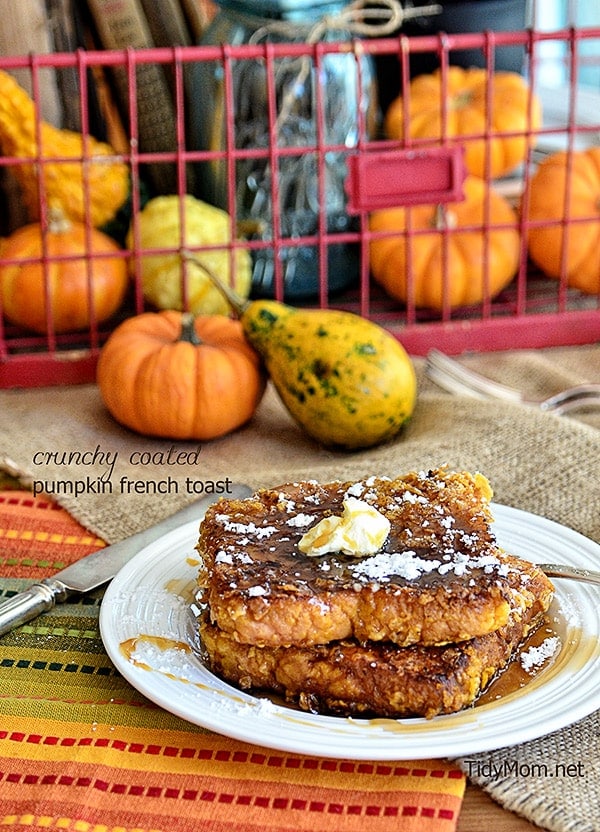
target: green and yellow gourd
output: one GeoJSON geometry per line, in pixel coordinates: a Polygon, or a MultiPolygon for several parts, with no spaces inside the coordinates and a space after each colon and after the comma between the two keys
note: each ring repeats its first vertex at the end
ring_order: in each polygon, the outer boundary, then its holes
{"type": "Polygon", "coordinates": [[[398,433],[412,415],[416,399],[416,377],[411,359],[393,335],[369,320],[346,311],[296,308],[274,300],[244,301],[213,275],[208,275],[224,294],[238,316],[247,339],[262,357],[271,380],[287,410],[309,435],[326,446],[353,449],[370,447],[390,439],[398,433]]]}

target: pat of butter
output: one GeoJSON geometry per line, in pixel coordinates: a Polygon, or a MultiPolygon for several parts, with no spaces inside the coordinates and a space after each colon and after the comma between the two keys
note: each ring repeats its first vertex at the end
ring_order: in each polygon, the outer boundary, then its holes
{"type": "Polygon", "coordinates": [[[300,551],[309,556],[317,556],[333,552],[339,552],[349,555],[372,555],[379,551],[385,542],[390,530],[390,521],[375,508],[364,501],[349,496],[343,503],[343,515],[325,517],[303,535],[298,544],[300,551]]]}

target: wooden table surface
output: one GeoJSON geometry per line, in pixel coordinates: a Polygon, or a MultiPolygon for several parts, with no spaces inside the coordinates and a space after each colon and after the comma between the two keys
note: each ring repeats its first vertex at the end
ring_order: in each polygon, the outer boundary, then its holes
{"type": "Polygon", "coordinates": [[[531,823],[515,814],[503,808],[478,787],[471,784],[467,784],[466,792],[457,826],[457,832],[540,832],[540,827],[531,823]]]}

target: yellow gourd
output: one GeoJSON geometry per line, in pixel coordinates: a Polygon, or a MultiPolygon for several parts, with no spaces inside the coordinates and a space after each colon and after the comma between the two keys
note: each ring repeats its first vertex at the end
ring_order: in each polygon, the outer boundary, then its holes
{"type": "MultiPolygon", "coordinates": [[[[127,238],[127,247],[134,250],[137,244],[144,251],[158,250],[156,254],[144,253],[131,260],[131,270],[135,276],[139,264],[144,298],[158,309],[186,310],[196,314],[230,314],[228,302],[207,276],[207,270],[213,272],[225,283],[229,284],[231,277],[231,256],[228,248],[231,237],[231,219],[224,210],[206,203],[190,195],[185,195],[181,202],[178,194],[151,198],[137,217],[139,240],[136,234],[136,225],[132,223],[127,238]],[[179,251],[182,244],[188,247],[208,247],[195,255],[195,261],[187,262],[187,296],[185,305],[182,288],[182,263],[179,251]],[[170,250],[163,253],[160,249],[170,250]],[[182,218],[184,229],[182,234],[182,218]]],[[[235,291],[242,297],[248,297],[251,281],[251,260],[249,252],[243,248],[235,250],[235,291]]]]}
{"type": "Polygon", "coordinates": [[[40,183],[43,183],[44,196],[49,209],[58,211],[72,222],[86,222],[88,218],[93,226],[99,227],[109,222],[126,200],[129,189],[129,174],[127,165],[120,160],[111,146],[88,135],[56,127],[42,120],[39,129],[40,146],[38,147],[35,104],[9,73],[0,69],[0,149],[3,155],[23,159],[61,159],[40,164],[23,161],[10,167],[21,187],[27,208],[33,220],[39,217],[40,183]]]}
{"type": "Polygon", "coordinates": [[[395,337],[371,321],[349,312],[330,310],[295,308],[274,300],[244,301],[212,275],[212,279],[226,295],[238,315],[247,339],[262,357],[271,381],[289,412],[308,434],[326,446],[354,449],[377,445],[395,436],[412,415],[416,401],[416,377],[411,359],[395,337]]]}

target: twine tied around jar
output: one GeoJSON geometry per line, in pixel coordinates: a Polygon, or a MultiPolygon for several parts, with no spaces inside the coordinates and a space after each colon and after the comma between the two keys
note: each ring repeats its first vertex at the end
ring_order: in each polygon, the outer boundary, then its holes
{"type": "MultiPolygon", "coordinates": [[[[404,8],[398,0],[376,0],[372,3],[367,0],[354,0],[338,13],[331,15],[324,15],[311,26],[293,21],[285,21],[275,20],[258,28],[248,40],[255,45],[273,33],[287,40],[298,40],[299,34],[306,32],[305,42],[309,45],[318,44],[330,31],[344,31],[359,37],[382,37],[390,35],[399,30],[407,19],[438,14],[442,11],[442,7],[437,4],[419,7],[404,8]]],[[[291,85],[283,99],[281,109],[275,125],[277,130],[284,123],[291,112],[295,97],[295,87],[303,85],[311,71],[311,56],[304,56],[301,60],[301,64],[295,84],[291,85]]]]}
{"type": "MultiPolygon", "coordinates": [[[[314,44],[321,40],[328,31],[343,30],[358,36],[371,37],[382,37],[392,34],[402,27],[405,20],[416,17],[427,16],[441,13],[442,7],[438,4],[432,4],[427,6],[404,8],[398,0],[377,0],[373,2],[366,0],[354,0],[338,13],[331,15],[324,15],[307,31],[306,44],[314,44]]],[[[291,40],[296,38],[299,30],[306,30],[307,26],[291,21],[279,21],[275,20],[258,28],[250,38],[250,43],[257,43],[270,34],[274,33],[291,40]]]]}

